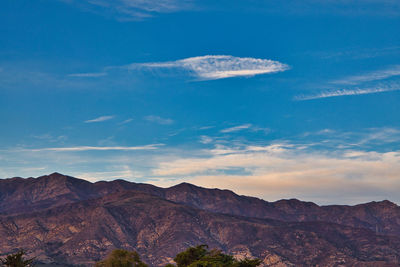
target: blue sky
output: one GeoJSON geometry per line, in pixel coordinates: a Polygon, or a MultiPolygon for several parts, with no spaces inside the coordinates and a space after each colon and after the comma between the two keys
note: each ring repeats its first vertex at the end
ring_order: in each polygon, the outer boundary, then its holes
{"type": "Polygon", "coordinates": [[[92,1],[58,0],[4,0],[0,5],[0,178],[38,176],[56,171],[92,181],[122,178],[127,180],[170,186],[184,181],[207,187],[229,188],[239,193],[256,196],[268,200],[295,198],[314,201],[321,204],[340,203],[351,204],[368,201],[387,199],[400,203],[400,68],[400,2],[393,0],[335,0],[248,1],[144,0],[92,1]]]}

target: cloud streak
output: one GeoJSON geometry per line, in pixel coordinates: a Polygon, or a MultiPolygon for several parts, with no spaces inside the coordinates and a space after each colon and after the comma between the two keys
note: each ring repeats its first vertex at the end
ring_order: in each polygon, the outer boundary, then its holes
{"type": "Polygon", "coordinates": [[[127,124],[133,121],[132,117],[131,119],[130,117],[129,119],[127,119],[117,124],[122,125],[127,124]]]}
{"type": "Polygon", "coordinates": [[[77,73],[69,74],[68,77],[72,77],[85,78],[95,78],[105,76],[108,74],[105,72],[99,72],[97,73],[77,73]]]}
{"type": "Polygon", "coordinates": [[[371,72],[361,75],[350,76],[343,79],[338,80],[329,82],[332,84],[336,84],[347,85],[348,88],[342,89],[327,90],[311,95],[302,95],[294,97],[294,100],[299,100],[299,101],[344,96],[349,96],[380,93],[391,91],[395,91],[400,90],[400,83],[397,76],[400,76],[400,65],[396,65],[389,68],[382,70],[371,72]],[[356,86],[362,83],[362,87],[356,86]]]}
{"type": "Polygon", "coordinates": [[[100,117],[84,121],[86,123],[91,123],[102,122],[113,119],[115,117],[113,116],[100,116],[100,117]]]}
{"type": "Polygon", "coordinates": [[[334,81],[331,83],[338,84],[343,84],[354,85],[366,82],[381,80],[400,75],[400,65],[396,65],[392,67],[382,70],[371,72],[361,75],[351,76],[344,79],[334,81]]]}
{"type": "Polygon", "coordinates": [[[228,55],[208,55],[206,56],[193,57],[180,60],[163,62],[141,63],[136,63],[126,66],[130,69],[144,68],[147,69],[176,69],[186,71],[191,75],[201,80],[212,80],[236,77],[248,77],[263,74],[282,72],[288,70],[289,66],[280,62],[266,59],[262,59],[245,57],[236,57],[228,55]]]}
{"type": "Polygon", "coordinates": [[[86,10],[89,10],[98,13],[108,15],[114,15],[119,20],[124,21],[137,20],[154,16],[155,14],[176,12],[184,10],[188,10],[192,8],[192,0],[118,0],[109,1],[107,0],[60,0],[69,4],[73,4],[86,10]]]}
{"type": "Polygon", "coordinates": [[[243,130],[248,129],[253,126],[250,124],[243,124],[245,125],[241,125],[237,126],[224,129],[223,129],[219,132],[223,133],[227,133],[236,132],[243,130]]]}
{"type": "Polygon", "coordinates": [[[317,99],[344,96],[352,96],[357,95],[372,94],[385,92],[394,91],[400,90],[400,86],[383,86],[385,87],[367,88],[345,89],[341,89],[337,90],[321,92],[317,94],[313,95],[309,95],[297,96],[293,99],[300,101],[317,99]]]}
{"type": "Polygon", "coordinates": [[[66,152],[71,152],[92,151],[124,151],[145,150],[154,150],[159,148],[163,144],[150,144],[152,145],[138,146],[109,146],[105,147],[91,146],[87,146],[65,147],[56,147],[50,148],[28,149],[21,149],[21,151],[38,152],[45,151],[66,152]]]}
{"type": "Polygon", "coordinates": [[[127,21],[145,19],[161,13],[169,13],[190,10],[195,10],[199,11],[228,9],[233,10],[239,9],[248,12],[280,13],[301,15],[316,14],[331,14],[354,15],[373,15],[396,16],[400,16],[400,4],[395,0],[369,0],[365,1],[353,0],[327,0],[323,1],[315,0],[302,0],[282,1],[276,0],[264,1],[260,1],[255,4],[245,2],[232,4],[231,1],[216,1],[184,0],[116,0],[111,1],[105,0],[58,0],[60,1],[77,6],[85,10],[89,10],[95,13],[107,16],[112,16],[121,21],[127,21]]]}
{"type": "Polygon", "coordinates": [[[149,115],[149,116],[144,117],[145,120],[159,124],[164,125],[170,125],[174,123],[174,121],[172,119],[168,118],[164,118],[157,116],[153,115],[149,115]]]}

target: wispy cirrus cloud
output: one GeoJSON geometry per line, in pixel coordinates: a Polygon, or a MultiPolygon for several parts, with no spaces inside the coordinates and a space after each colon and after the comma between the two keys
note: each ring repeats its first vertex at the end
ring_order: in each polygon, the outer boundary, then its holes
{"type": "Polygon", "coordinates": [[[215,139],[209,136],[202,135],[201,137],[200,135],[200,138],[199,142],[203,144],[209,144],[213,142],[214,140],[215,139]]]}
{"type": "Polygon", "coordinates": [[[18,149],[21,151],[39,152],[44,151],[68,152],[92,151],[122,151],[143,150],[153,150],[157,149],[164,144],[150,144],[152,145],[138,146],[86,146],[64,147],[58,147],[31,149],[18,149]]]}
{"type": "Polygon", "coordinates": [[[240,125],[224,129],[223,129],[219,132],[223,133],[227,133],[236,132],[243,130],[248,129],[252,127],[252,124],[242,124],[244,125],[240,125]]]}
{"type": "Polygon", "coordinates": [[[92,123],[101,122],[113,119],[116,116],[102,116],[92,119],[84,121],[86,123],[92,123]]]}
{"type": "Polygon", "coordinates": [[[134,119],[130,118],[128,119],[127,119],[117,124],[121,125],[126,124],[127,124],[133,121],[133,120],[134,119]]]}
{"type": "Polygon", "coordinates": [[[371,94],[400,90],[400,81],[398,76],[400,76],[400,65],[396,65],[385,69],[370,72],[360,75],[356,75],[350,76],[340,79],[329,82],[329,85],[324,85],[331,88],[332,84],[337,85],[348,88],[331,89],[325,90],[315,94],[294,96],[294,100],[300,100],[298,101],[307,100],[344,96],[349,96],[371,94]]]}
{"type": "Polygon", "coordinates": [[[237,132],[245,130],[247,130],[251,132],[262,132],[265,134],[266,134],[270,133],[271,129],[263,127],[261,127],[248,123],[246,124],[244,124],[231,127],[220,130],[220,133],[230,133],[237,132]]]}
{"type": "Polygon", "coordinates": [[[99,72],[95,73],[95,72],[93,73],[75,73],[67,75],[69,77],[87,78],[93,77],[93,78],[105,76],[108,74],[105,72],[99,72]]]}
{"type": "Polygon", "coordinates": [[[57,142],[63,142],[67,140],[69,138],[65,135],[62,135],[54,136],[48,133],[44,134],[36,135],[32,135],[33,138],[40,140],[54,143],[57,142]]]}
{"type": "Polygon", "coordinates": [[[337,84],[341,84],[354,85],[366,82],[381,80],[396,76],[400,76],[400,65],[396,65],[389,68],[366,73],[361,75],[357,75],[346,77],[346,78],[333,81],[331,83],[337,84]]]}
{"type": "Polygon", "coordinates": [[[296,96],[295,99],[301,101],[306,100],[310,100],[322,98],[326,98],[344,96],[360,95],[369,94],[379,93],[400,90],[400,85],[398,86],[386,86],[371,88],[363,88],[345,89],[341,89],[329,91],[324,91],[314,95],[310,95],[296,96]]]}
{"type": "Polygon", "coordinates": [[[311,146],[316,149],[318,147],[322,148],[326,150],[330,149],[336,151],[340,149],[365,150],[367,151],[373,149],[377,150],[378,148],[383,150],[388,149],[392,150],[400,145],[400,131],[398,128],[388,127],[383,127],[379,128],[366,128],[356,132],[339,131],[331,129],[324,129],[314,132],[306,132],[292,139],[292,143],[299,142],[309,147],[311,146]]]}
{"type": "Polygon", "coordinates": [[[129,69],[136,69],[140,68],[149,69],[175,69],[186,72],[190,75],[202,80],[211,80],[235,77],[248,77],[262,74],[266,74],[286,71],[290,68],[288,65],[275,61],[267,59],[262,59],[246,57],[236,57],[228,55],[208,55],[204,56],[194,57],[173,61],[142,63],[134,63],[125,67],[129,69]]]}
{"type": "Polygon", "coordinates": [[[201,11],[210,10],[225,10],[229,9],[249,12],[280,13],[301,15],[318,14],[357,15],[373,15],[396,16],[400,16],[400,5],[397,0],[367,0],[363,1],[355,0],[327,0],[323,1],[317,0],[301,0],[281,1],[277,0],[245,2],[237,1],[211,1],[189,0],[117,0],[110,1],[105,0],[58,0],[66,3],[76,5],[84,10],[88,10],[108,17],[114,17],[118,20],[125,21],[139,20],[151,17],[157,14],[178,12],[188,10],[197,10],[201,11]]]}
{"type": "Polygon", "coordinates": [[[145,18],[151,17],[159,13],[169,13],[176,12],[193,8],[193,1],[191,0],[117,0],[110,1],[106,0],[85,0],[81,1],[75,0],[60,0],[69,4],[73,4],[93,12],[109,16],[113,16],[122,21],[139,20],[145,18]]]}
{"type": "Polygon", "coordinates": [[[163,118],[159,116],[151,115],[147,116],[145,116],[144,119],[151,122],[157,123],[163,125],[169,125],[174,123],[174,121],[172,119],[168,118],[163,118]]]}
{"type": "Polygon", "coordinates": [[[270,0],[268,1],[261,1],[256,5],[251,5],[243,6],[243,8],[249,8],[253,10],[257,8],[259,12],[262,11],[267,12],[293,14],[299,15],[322,14],[329,14],[351,16],[364,16],[368,15],[379,16],[400,16],[400,3],[396,0],[292,0],[288,1],[270,0]]]}
{"type": "Polygon", "coordinates": [[[359,59],[367,59],[385,56],[398,55],[400,48],[400,46],[387,46],[385,47],[373,48],[353,47],[346,49],[337,50],[331,51],[310,51],[306,53],[311,56],[320,58],[328,60],[359,59]]]}

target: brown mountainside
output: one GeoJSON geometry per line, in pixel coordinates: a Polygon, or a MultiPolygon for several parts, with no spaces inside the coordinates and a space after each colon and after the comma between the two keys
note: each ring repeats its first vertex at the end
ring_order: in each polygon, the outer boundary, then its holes
{"type": "Polygon", "coordinates": [[[355,227],[364,227],[379,233],[400,236],[400,207],[389,201],[373,202],[352,206],[341,205],[319,206],[311,202],[305,202],[294,199],[269,202],[254,197],[240,196],[229,190],[211,189],[202,188],[188,183],[183,183],[166,189],[147,184],[141,184],[119,180],[108,182],[103,181],[94,183],[56,173],[46,176],[25,179],[21,178],[0,179],[0,214],[10,214],[38,210],[74,202],[100,197],[115,192],[127,190],[134,190],[148,193],[165,199],[197,208],[215,212],[250,217],[274,219],[288,221],[321,221],[337,223],[355,227]]]}
{"type": "Polygon", "coordinates": [[[264,266],[399,266],[400,256],[400,212],[398,206],[388,201],[367,203],[355,206],[319,206],[313,203],[294,200],[283,200],[271,203],[256,198],[241,196],[227,190],[207,189],[184,183],[167,189],[145,184],[132,183],[121,180],[93,183],[56,173],[38,178],[13,178],[0,180],[0,254],[6,254],[22,247],[45,263],[52,262],[89,265],[104,256],[113,248],[136,249],[151,266],[159,266],[171,260],[174,255],[187,247],[204,243],[239,256],[255,256],[264,260],[264,266]]]}

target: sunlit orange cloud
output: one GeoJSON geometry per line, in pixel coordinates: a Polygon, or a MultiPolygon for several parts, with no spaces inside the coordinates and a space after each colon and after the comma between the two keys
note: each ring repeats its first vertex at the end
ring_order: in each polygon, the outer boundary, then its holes
{"type": "Polygon", "coordinates": [[[275,200],[283,198],[298,198],[315,201],[319,203],[358,203],[363,200],[368,201],[375,199],[396,197],[396,189],[400,188],[400,152],[394,152],[381,153],[375,152],[349,151],[339,154],[329,154],[321,152],[313,152],[275,145],[263,147],[250,147],[240,150],[227,149],[225,155],[220,149],[218,153],[210,152],[211,157],[203,158],[182,158],[169,161],[160,162],[158,168],[152,172],[160,178],[155,184],[166,186],[173,185],[180,181],[187,181],[200,186],[231,189],[240,194],[256,196],[268,200],[275,200]],[[177,180],[168,179],[165,177],[182,177],[177,180]],[[239,170],[237,174],[231,174],[234,170],[239,170]]]}

